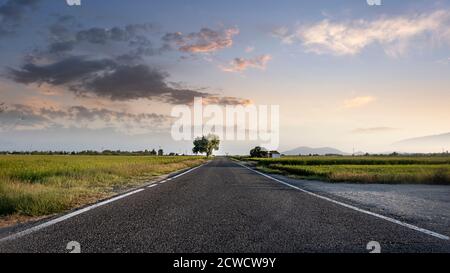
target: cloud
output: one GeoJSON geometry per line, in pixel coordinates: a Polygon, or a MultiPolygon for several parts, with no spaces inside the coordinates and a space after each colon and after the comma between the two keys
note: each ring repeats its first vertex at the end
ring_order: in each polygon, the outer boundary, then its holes
{"type": "MultiPolygon", "coordinates": [[[[192,102],[195,97],[214,97],[217,95],[197,90],[184,88],[178,84],[172,84],[167,81],[169,74],[163,71],[144,64],[128,65],[130,64],[123,64],[116,60],[110,59],[90,59],[84,56],[74,56],[54,63],[39,65],[29,62],[25,64],[19,69],[9,69],[9,77],[16,82],[24,84],[47,84],[53,86],[64,86],[70,91],[82,96],[87,96],[92,95],[117,101],[124,101],[140,99],[155,99],[167,102],[173,104],[188,104],[192,102]]],[[[244,101],[235,97],[235,102],[244,101]]]]}
{"type": "Polygon", "coordinates": [[[420,38],[423,38],[431,43],[443,38],[444,36],[448,43],[450,36],[450,12],[441,10],[435,11],[436,12],[420,14],[399,16],[389,18],[385,16],[374,20],[369,20],[361,19],[342,22],[334,22],[326,19],[318,23],[306,26],[299,26],[295,32],[290,32],[286,28],[282,28],[275,31],[274,35],[280,38],[287,43],[291,43],[295,41],[300,41],[307,51],[319,54],[348,55],[354,55],[359,53],[364,49],[374,44],[381,45],[386,53],[391,56],[398,56],[405,53],[410,46],[420,38]]]}
{"type": "Polygon", "coordinates": [[[206,104],[223,105],[247,105],[252,104],[252,101],[248,99],[242,99],[234,97],[230,97],[224,96],[226,97],[213,96],[209,96],[203,100],[206,104]]]}
{"type": "Polygon", "coordinates": [[[253,46],[247,46],[245,49],[245,51],[246,53],[250,53],[254,51],[255,49],[255,47],[253,46]]]}
{"type": "Polygon", "coordinates": [[[246,70],[249,68],[254,68],[263,70],[266,69],[267,63],[272,59],[271,55],[261,55],[254,58],[249,59],[243,58],[236,58],[229,63],[229,65],[221,67],[223,71],[228,72],[241,72],[246,70]]]}
{"type": "Polygon", "coordinates": [[[207,28],[202,28],[199,32],[195,32],[185,35],[181,32],[169,33],[165,34],[162,39],[165,44],[169,47],[176,47],[179,51],[183,52],[192,53],[210,53],[215,52],[222,49],[230,47],[233,45],[233,37],[239,33],[239,29],[235,28],[230,28],[218,31],[207,28]]]}
{"type": "Polygon", "coordinates": [[[9,74],[14,81],[25,84],[41,84],[46,83],[52,85],[63,85],[75,82],[92,76],[100,72],[112,69],[117,65],[114,61],[107,59],[91,60],[84,56],[74,56],[57,62],[45,65],[38,65],[31,62],[26,63],[19,69],[9,69],[9,74]]]}
{"type": "Polygon", "coordinates": [[[159,54],[163,52],[164,48],[154,48],[149,35],[157,31],[158,28],[153,24],[148,23],[142,24],[130,24],[123,27],[116,26],[109,28],[94,27],[85,29],[77,30],[78,24],[74,18],[69,16],[60,16],[55,23],[49,27],[50,41],[48,48],[44,51],[38,51],[38,56],[43,57],[47,57],[56,54],[64,54],[77,49],[82,50],[88,45],[88,49],[92,50],[92,46],[103,47],[115,43],[126,43],[131,50],[120,55],[131,57],[135,60],[139,59],[143,56],[149,56],[159,54]]]}
{"type": "Polygon", "coordinates": [[[36,114],[28,107],[21,105],[15,105],[7,108],[0,116],[0,129],[5,131],[18,128],[35,128],[40,129],[44,128],[47,122],[46,118],[36,114]]]}
{"type": "Polygon", "coordinates": [[[371,127],[369,128],[358,128],[352,131],[352,133],[361,134],[365,134],[380,133],[393,131],[397,130],[397,128],[387,127],[371,127]]]}
{"type": "Polygon", "coordinates": [[[130,41],[133,43],[141,43],[144,41],[139,39],[139,31],[144,31],[153,30],[153,26],[149,24],[137,24],[133,25],[128,25],[124,28],[118,27],[114,27],[109,29],[105,28],[100,28],[96,27],[85,30],[79,31],[76,35],[76,40],[79,42],[86,41],[95,44],[105,44],[110,41],[115,42],[125,42],[130,41]]]}
{"type": "Polygon", "coordinates": [[[285,44],[291,44],[293,43],[295,39],[295,35],[292,33],[290,31],[288,27],[282,26],[284,27],[280,27],[276,28],[272,31],[272,35],[277,38],[281,39],[282,43],[285,44]]]}
{"type": "Polygon", "coordinates": [[[375,97],[369,96],[359,96],[361,97],[356,97],[345,101],[343,107],[346,108],[350,109],[353,108],[359,108],[367,105],[375,101],[376,99],[375,97]]]}
{"type": "Polygon", "coordinates": [[[119,65],[113,70],[97,77],[83,82],[78,90],[81,92],[91,92],[101,97],[108,97],[114,100],[127,100],[143,98],[163,98],[167,101],[174,104],[186,104],[192,101],[196,97],[204,97],[209,95],[195,90],[172,88],[166,81],[168,74],[159,70],[150,67],[145,65],[136,65],[132,66],[124,65],[119,65]]]}
{"type": "Polygon", "coordinates": [[[0,6],[0,37],[6,35],[13,34],[22,21],[25,13],[30,9],[36,6],[40,0],[7,0],[4,4],[0,6]]]}
{"type": "MultiPolygon", "coordinates": [[[[7,68],[6,76],[16,82],[28,85],[58,87],[82,97],[96,97],[109,99],[113,101],[125,101],[143,99],[156,100],[174,104],[189,104],[197,97],[220,97],[201,89],[187,88],[175,83],[168,81],[169,74],[145,62],[144,56],[158,54],[167,49],[153,47],[148,34],[158,29],[152,24],[132,24],[121,27],[103,28],[93,27],[80,30],[77,20],[70,16],[58,16],[56,22],[49,27],[48,45],[42,50],[36,49],[24,58],[24,63],[18,68],[7,68]],[[126,46],[117,46],[113,43],[122,43],[126,46]],[[92,52],[96,53],[94,58],[92,52]]],[[[225,47],[232,44],[231,36],[238,30],[229,29],[218,32],[203,28],[199,33],[192,33],[181,38],[187,51],[194,50],[193,46],[212,48],[225,47]]],[[[234,103],[247,101],[236,97],[234,103]]],[[[218,101],[233,101],[229,98],[218,101]]]]}
{"type": "Polygon", "coordinates": [[[5,131],[14,130],[31,130],[53,128],[84,128],[97,129],[114,127],[118,131],[131,133],[144,129],[148,132],[158,128],[168,127],[171,117],[153,113],[141,113],[137,114],[120,111],[115,111],[103,108],[87,108],[83,106],[72,106],[64,109],[46,108],[36,108],[21,104],[17,104],[9,107],[0,117],[0,129],[5,131]]]}
{"type": "Polygon", "coordinates": [[[436,61],[437,64],[446,65],[450,63],[450,57],[448,58],[441,59],[436,61]]]}

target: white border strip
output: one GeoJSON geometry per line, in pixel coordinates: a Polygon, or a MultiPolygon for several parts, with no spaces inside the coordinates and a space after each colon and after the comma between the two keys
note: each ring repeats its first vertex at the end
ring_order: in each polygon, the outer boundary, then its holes
{"type": "Polygon", "coordinates": [[[350,205],[343,203],[321,195],[319,195],[290,184],[278,179],[258,171],[248,167],[242,164],[235,162],[238,165],[261,175],[265,177],[295,189],[313,196],[333,203],[350,209],[379,218],[388,221],[408,228],[443,240],[450,240],[449,236],[444,235],[422,228],[400,221],[392,218],[375,213],[350,205]]]}
{"type": "MultiPolygon", "coordinates": [[[[144,187],[136,190],[120,195],[104,201],[98,203],[84,208],[62,216],[57,218],[25,230],[11,235],[0,239],[0,243],[7,241],[14,240],[30,234],[37,231],[61,222],[81,214],[91,210],[124,198],[140,192],[145,190],[144,187]]],[[[157,186],[158,183],[163,183],[179,177],[186,174],[191,172],[209,163],[210,161],[196,167],[190,169],[184,172],[173,177],[167,179],[160,182],[156,182],[146,187],[151,188],[157,186]]]]}

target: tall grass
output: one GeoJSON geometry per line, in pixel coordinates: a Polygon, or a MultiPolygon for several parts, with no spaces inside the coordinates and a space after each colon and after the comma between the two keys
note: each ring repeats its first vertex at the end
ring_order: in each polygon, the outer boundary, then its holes
{"type": "Polygon", "coordinates": [[[316,178],[323,179],[333,182],[375,183],[418,184],[450,184],[450,165],[339,165],[317,166],[285,165],[279,164],[269,165],[269,168],[277,170],[307,178],[316,178]]]}
{"type": "Polygon", "coordinates": [[[297,157],[287,157],[276,159],[267,158],[255,159],[247,159],[257,163],[261,169],[271,171],[275,171],[298,176],[310,179],[319,179],[334,182],[375,183],[441,184],[450,185],[450,156],[373,156],[361,157],[339,156],[299,156],[297,157]]]}
{"type": "Polygon", "coordinates": [[[356,157],[346,156],[294,156],[292,157],[285,157],[277,159],[267,158],[248,158],[247,160],[254,161],[264,165],[272,164],[295,165],[311,166],[320,165],[413,165],[422,164],[427,165],[446,164],[450,164],[450,156],[428,156],[430,157],[420,156],[415,157],[411,156],[360,156],[356,157]]]}
{"type": "Polygon", "coordinates": [[[204,162],[205,158],[197,157],[170,157],[130,156],[0,156],[0,216],[13,215],[42,216],[56,213],[103,198],[110,196],[122,189],[138,185],[152,177],[185,168],[194,166],[204,162]]]}

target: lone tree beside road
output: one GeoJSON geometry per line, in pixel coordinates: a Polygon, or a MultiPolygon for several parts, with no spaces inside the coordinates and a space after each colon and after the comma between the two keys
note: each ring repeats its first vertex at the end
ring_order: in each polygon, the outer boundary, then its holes
{"type": "Polygon", "coordinates": [[[263,148],[259,146],[256,147],[250,151],[250,156],[256,158],[261,158],[268,157],[269,154],[268,151],[263,148]]]}
{"type": "Polygon", "coordinates": [[[220,140],[218,136],[210,134],[211,135],[196,138],[193,143],[194,144],[193,153],[195,154],[202,153],[206,153],[207,158],[208,157],[212,154],[214,150],[218,150],[219,148],[220,140]]]}

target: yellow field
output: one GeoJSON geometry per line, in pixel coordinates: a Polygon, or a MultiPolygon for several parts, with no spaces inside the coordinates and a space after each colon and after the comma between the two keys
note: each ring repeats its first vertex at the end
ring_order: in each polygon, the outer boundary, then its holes
{"type": "Polygon", "coordinates": [[[310,179],[316,179],[334,182],[369,183],[402,184],[435,184],[450,185],[450,156],[360,156],[356,157],[348,156],[313,156],[311,157],[303,156],[297,157],[286,157],[279,159],[273,159],[265,158],[261,159],[249,158],[245,160],[257,162],[259,168],[265,171],[293,175],[303,178],[310,179]]]}

